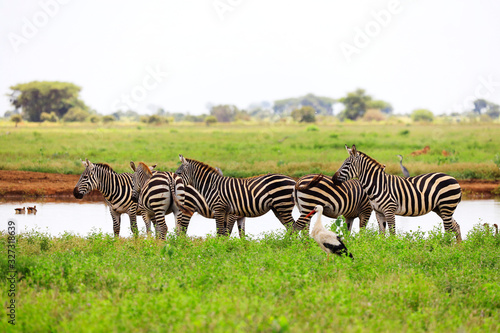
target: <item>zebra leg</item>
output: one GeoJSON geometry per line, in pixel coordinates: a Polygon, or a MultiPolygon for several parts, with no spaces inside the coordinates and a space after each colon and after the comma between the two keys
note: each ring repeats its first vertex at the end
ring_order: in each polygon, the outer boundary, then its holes
{"type": "Polygon", "coordinates": [[[182,234],[187,234],[187,230],[191,219],[194,214],[194,213],[186,211],[187,212],[183,212],[182,216],[179,223],[180,232],[184,233],[182,234]]]}
{"type": "MultiPolygon", "coordinates": [[[[151,235],[151,219],[149,215],[144,211],[146,210],[142,210],[142,211],[141,215],[146,227],[147,234],[148,236],[151,235]]],[[[156,223],[154,226],[156,227],[156,223]]]]}
{"type": "Polygon", "coordinates": [[[134,211],[128,214],[129,215],[130,223],[131,230],[135,238],[136,237],[137,237],[139,233],[138,230],[136,214],[136,210],[134,210],[134,211]]]}
{"type": "Polygon", "coordinates": [[[293,225],[293,230],[296,231],[300,231],[306,229],[304,230],[309,231],[310,218],[306,218],[307,214],[308,213],[302,212],[299,218],[293,225]]]}
{"type": "Polygon", "coordinates": [[[351,232],[352,227],[353,225],[354,218],[351,217],[347,217],[345,221],[349,232],[351,232]]]}
{"type": "Polygon", "coordinates": [[[285,211],[281,210],[281,211],[273,207],[272,210],[275,215],[279,220],[285,227],[287,231],[291,230],[295,222],[293,218],[291,213],[292,211],[291,209],[285,211]]]}
{"type": "Polygon", "coordinates": [[[237,223],[239,235],[240,238],[245,238],[245,224],[246,218],[244,217],[240,217],[237,219],[237,223]]]}
{"type": "Polygon", "coordinates": [[[371,214],[371,210],[369,214],[363,214],[363,213],[359,215],[360,225],[360,229],[362,228],[366,228],[368,222],[371,214]]]}
{"type": "Polygon", "coordinates": [[[386,223],[386,219],[384,214],[381,213],[376,211],[376,218],[379,225],[379,234],[385,234],[386,223]]]}
{"type": "Polygon", "coordinates": [[[121,214],[117,212],[110,208],[110,212],[112,217],[113,223],[113,228],[114,236],[119,238],[121,219],[121,214]]]}
{"type": "Polygon", "coordinates": [[[391,235],[395,235],[395,214],[391,213],[385,213],[386,218],[389,229],[389,231],[391,235]]]}
{"type": "Polygon", "coordinates": [[[230,236],[232,232],[232,230],[236,221],[237,221],[238,217],[234,215],[228,215],[227,218],[227,235],[230,236]]]}
{"type": "Polygon", "coordinates": [[[215,211],[214,212],[214,217],[216,221],[216,225],[217,235],[226,235],[227,233],[226,228],[227,230],[226,218],[226,214],[224,210],[217,210],[215,211]]]}
{"type": "Polygon", "coordinates": [[[163,211],[162,210],[158,210],[155,214],[156,230],[156,238],[158,238],[162,240],[166,240],[166,235],[168,231],[168,228],[165,221],[165,215],[163,211]]]}
{"type": "Polygon", "coordinates": [[[451,232],[451,231],[455,234],[457,242],[460,243],[462,240],[461,234],[460,227],[456,221],[454,220],[452,216],[441,216],[441,217],[443,221],[445,232],[451,232]]]}

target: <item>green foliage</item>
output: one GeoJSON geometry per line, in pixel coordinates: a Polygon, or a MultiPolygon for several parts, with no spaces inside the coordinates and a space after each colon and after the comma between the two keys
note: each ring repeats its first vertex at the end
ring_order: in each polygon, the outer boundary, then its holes
{"type": "Polygon", "coordinates": [[[217,123],[217,118],[214,116],[207,116],[205,119],[205,123],[207,126],[217,123]]]}
{"type": "Polygon", "coordinates": [[[107,124],[108,123],[114,122],[115,121],[115,117],[111,115],[106,115],[101,118],[103,123],[107,124]]]}
{"type": "Polygon", "coordinates": [[[65,122],[83,122],[90,116],[89,112],[85,110],[78,107],[71,107],[67,112],[61,119],[65,122]]]}
{"type": "Polygon", "coordinates": [[[424,109],[417,109],[412,112],[411,115],[412,120],[416,122],[420,121],[427,122],[431,122],[434,120],[434,116],[432,112],[430,110],[424,109]]]}
{"type": "Polygon", "coordinates": [[[330,98],[326,97],[315,96],[314,94],[308,94],[301,97],[295,98],[291,98],[280,100],[274,101],[273,109],[275,114],[282,116],[286,116],[291,114],[293,110],[298,109],[305,106],[311,107],[315,110],[315,114],[322,115],[333,115],[333,104],[335,103],[335,99],[330,98]]]}
{"type": "Polygon", "coordinates": [[[361,117],[365,114],[367,108],[367,104],[372,100],[371,96],[365,94],[365,89],[358,89],[353,92],[349,92],[347,96],[338,100],[345,105],[345,109],[339,114],[339,118],[342,120],[346,119],[355,120],[361,117]]]}
{"type": "Polygon", "coordinates": [[[33,81],[28,83],[15,85],[10,87],[14,94],[20,94],[11,100],[11,104],[17,108],[22,108],[25,118],[34,122],[40,122],[42,113],[48,113],[55,112],[58,119],[62,118],[70,109],[75,108],[88,112],[88,107],[78,97],[81,88],[71,83],[52,81],[33,81]]]}
{"type": "Polygon", "coordinates": [[[316,112],[314,108],[310,106],[305,106],[298,109],[296,109],[292,111],[291,115],[294,120],[300,122],[312,123],[316,121],[315,112],[316,112]]]}
{"type": "Polygon", "coordinates": [[[57,122],[58,120],[58,118],[55,112],[51,112],[50,114],[46,112],[42,112],[40,116],[40,121],[45,122],[43,121],[52,122],[57,122]]]}
{"type": "Polygon", "coordinates": [[[10,117],[10,120],[15,123],[16,128],[19,122],[20,123],[22,120],[22,116],[18,114],[15,114],[10,117]]]}
{"type": "MultiPolygon", "coordinates": [[[[380,236],[377,230],[368,229],[356,234],[344,234],[344,242],[355,258],[335,257],[327,261],[325,254],[309,236],[287,235],[283,232],[264,234],[260,239],[209,237],[202,239],[168,235],[166,242],[144,237],[119,239],[95,231],[84,237],[65,234],[54,238],[40,232],[30,232],[18,235],[16,246],[17,294],[17,319],[15,328],[2,319],[0,331],[172,331],[176,332],[235,331],[310,331],[325,332],[340,326],[344,332],[369,330],[398,332],[403,331],[498,331],[500,311],[500,237],[494,237],[492,229],[476,226],[461,245],[455,245],[452,235],[435,230],[427,234],[417,231],[395,236],[380,236]]],[[[7,235],[4,230],[0,235],[0,275],[7,276],[7,235]]],[[[0,289],[8,290],[8,280],[0,279],[0,289]]],[[[339,231],[344,227],[340,220],[335,226],[339,231]]]]}
{"type": "Polygon", "coordinates": [[[218,122],[232,122],[236,120],[248,120],[250,119],[246,111],[239,110],[236,106],[232,105],[217,105],[212,107],[210,110],[210,114],[216,118],[218,122]]]}

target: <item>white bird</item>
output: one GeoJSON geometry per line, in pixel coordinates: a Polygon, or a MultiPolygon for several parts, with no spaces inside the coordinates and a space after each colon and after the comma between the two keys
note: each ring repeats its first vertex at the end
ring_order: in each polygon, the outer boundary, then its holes
{"type": "Polygon", "coordinates": [[[353,258],[352,254],[348,252],[348,251],[344,244],[338,235],[331,231],[326,229],[322,224],[321,220],[321,216],[323,211],[323,207],[321,205],[317,205],[306,217],[307,218],[315,213],[319,213],[316,221],[313,228],[312,227],[311,235],[319,245],[323,251],[327,253],[328,258],[330,253],[340,255],[344,254],[352,258],[353,258]]]}

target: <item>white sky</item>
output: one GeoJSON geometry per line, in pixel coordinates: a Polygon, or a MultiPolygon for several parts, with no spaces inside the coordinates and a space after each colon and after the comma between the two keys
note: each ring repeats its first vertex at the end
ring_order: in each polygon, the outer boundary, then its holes
{"type": "MultiPolygon", "coordinates": [[[[416,108],[427,108],[437,114],[462,110],[469,101],[479,96],[500,104],[500,1],[414,0],[402,1],[262,0],[103,1],[89,0],[44,0],[38,1],[0,0],[0,94],[7,94],[11,85],[37,80],[72,82],[82,87],[81,96],[85,103],[104,115],[113,112],[118,108],[127,109],[127,103],[140,113],[151,113],[151,106],[194,114],[207,113],[206,103],[234,104],[243,109],[253,102],[296,97],[309,93],[335,98],[339,98],[359,87],[375,98],[390,102],[397,113],[407,113],[416,108]],[[360,47],[349,58],[344,55],[342,46],[360,47]],[[216,10],[214,4],[229,6],[227,11],[216,10]],[[377,22],[374,13],[380,13],[382,24],[377,22]],[[360,37],[367,28],[372,36],[360,37]],[[150,72],[160,72],[155,81],[150,72]],[[132,95],[128,102],[124,95],[132,95]]],[[[7,97],[0,97],[0,114],[11,109],[7,97]]]]}

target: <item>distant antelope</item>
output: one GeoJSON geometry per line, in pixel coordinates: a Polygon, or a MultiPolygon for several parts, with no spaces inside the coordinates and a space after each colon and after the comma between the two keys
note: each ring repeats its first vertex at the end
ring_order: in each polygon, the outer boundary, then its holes
{"type": "Polygon", "coordinates": [[[25,212],[25,207],[21,207],[23,208],[15,208],[15,213],[18,214],[24,214],[25,212]]]}
{"type": "Polygon", "coordinates": [[[30,214],[35,214],[35,216],[37,212],[36,205],[32,206],[34,207],[27,207],[27,213],[30,214]]]}

